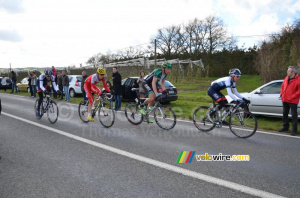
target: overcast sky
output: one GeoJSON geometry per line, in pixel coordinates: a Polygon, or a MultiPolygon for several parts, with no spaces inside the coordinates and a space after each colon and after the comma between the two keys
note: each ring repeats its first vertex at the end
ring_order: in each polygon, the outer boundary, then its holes
{"type": "MultiPolygon", "coordinates": [[[[23,67],[49,67],[53,65],[59,67],[71,65],[79,66],[81,62],[84,66],[88,58],[98,53],[104,53],[140,44],[149,43],[151,37],[155,35],[159,28],[186,23],[194,18],[203,19],[211,14],[222,19],[230,34],[235,36],[263,35],[281,31],[280,28],[287,24],[292,24],[294,20],[300,18],[300,0],[173,0],[0,0],[0,68],[7,68],[11,62],[12,68],[23,67]]],[[[248,46],[252,46],[263,38],[259,37],[245,38],[239,37],[239,47],[244,43],[248,46]]]]}

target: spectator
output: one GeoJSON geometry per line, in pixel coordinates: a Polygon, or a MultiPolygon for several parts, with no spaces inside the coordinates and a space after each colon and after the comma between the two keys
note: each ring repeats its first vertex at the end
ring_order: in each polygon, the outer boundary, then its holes
{"type": "MultiPolygon", "coordinates": [[[[106,84],[108,88],[109,88],[111,92],[110,92],[113,96],[114,91],[112,90],[112,86],[110,82],[111,81],[106,81],[106,84]]],[[[102,90],[103,93],[108,93],[105,89],[104,87],[102,90]]]]}
{"type": "MultiPolygon", "coordinates": [[[[57,83],[58,87],[61,92],[62,93],[63,93],[63,92],[62,77],[60,72],[58,72],[57,75],[57,83]]],[[[62,100],[63,98],[63,94],[61,94],[60,98],[58,99],[62,100]]]]}
{"type": "Polygon", "coordinates": [[[300,94],[300,77],[296,74],[298,74],[298,72],[297,68],[293,66],[289,66],[287,71],[287,75],[283,82],[281,86],[281,91],[280,96],[282,100],[283,106],[283,128],[278,131],[280,132],[284,132],[289,130],[289,120],[288,115],[291,108],[292,120],[292,128],[291,135],[296,137],[297,133],[298,117],[297,110],[297,106],[299,102],[300,94]]]}
{"type": "Polygon", "coordinates": [[[2,75],[2,79],[1,83],[3,87],[4,85],[4,91],[6,91],[6,86],[7,84],[6,79],[4,75],[2,75]]]}
{"type": "Polygon", "coordinates": [[[144,78],[145,74],[143,70],[140,72],[140,76],[137,81],[137,82],[139,85],[139,90],[140,98],[144,98],[145,97],[145,93],[143,88],[142,85],[143,81],[144,83],[144,78]]]}
{"type": "Polygon", "coordinates": [[[113,88],[115,96],[115,111],[117,111],[121,109],[121,101],[122,89],[121,82],[122,78],[120,74],[118,72],[117,67],[113,67],[113,72],[112,76],[113,82],[113,88]]]}
{"type": "MultiPolygon", "coordinates": [[[[53,73],[55,83],[57,84],[57,71],[53,65],[52,68],[53,69],[51,69],[53,73]]],[[[52,88],[53,96],[56,100],[57,97],[57,94],[52,84],[52,88]]]]}
{"type": "Polygon", "coordinates": [[[16,90],[16,94],[18,92],[16,83],[17,81],[17,77],[15,72],[13,71],[11,72],[12,76],[12,91],[10,93],[11,95],[14,91],[14,87],[16,90]]]}
{"type": "Polygon", "coordinates": [[[88,100],[88,99],[86,95],[86,93],[84,89],[84,83],[88,76],[87,76],[85,71],[82,71],[82,75],[81,86],[81,90],[83,95],[84,103],[88,100]]]}
{"type": "Polygon", "coordinates": [[[32,74],[29,72],[28,71],[29,76],[28,74],[28,86],[30,90],[30,97],[33,97],[32,87],[31,86],[32,74]]]}
{"type": "Polygon", "coordinates": [[[62,81],[63,89],[65,93],[65,101],[70,101],[69,90],[69,80],[68,76],[67,76],[65,71],[62,71],[62,81]]]}
{"type": "Polygon", "coordinates": [[[32,72],[31,79],[31,84],[30,85],[32,89],[32,95],[33,93],[32,97],[35,98],[36,96],[36,87],[37,75],[36,77],[35,72],[32,72]]]}

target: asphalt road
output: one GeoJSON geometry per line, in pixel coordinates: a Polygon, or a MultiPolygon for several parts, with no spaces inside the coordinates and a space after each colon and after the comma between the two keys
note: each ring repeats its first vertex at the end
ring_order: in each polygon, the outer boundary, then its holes
{"type": "Polygon", "coordinates": [[[0,162],[0,197],[167,197],[274,197],[278,196],[289,197],[300,197],[299,181],[300,177],[300,138],[288,135],[282,135],[275,132],[258,132],[252,137],[248,139],[240,139],[235,136],[226,128],[216,129],[208,133],[203,133],[197,130],[190,121],[178,121],[174,129],[167,131],[160,129],[155,123],[149,124],[143,123],[137,126],[132,125],[127,121],[123,112],[117,112],[115,124],[109,129],[104,128],[96,119],[94,123],[82,123],[78,117],[77,106],[63,102],[58,102],[60,113],[58,121],[54,124],[50,124],[45,115],[41,120],[37,120],[33,111],[34,99],[28,97],[5,94],[0,93],[0,97],[2,101],[2,113],[0,117],[0,154],[2,158],[0,162]],[[196,155],[201,155],[207,153],[211,155],[250,155],[250,161],[197,161],[195,156],[191,163],[176,163],[180,151],[196,151],[196,155]]]}

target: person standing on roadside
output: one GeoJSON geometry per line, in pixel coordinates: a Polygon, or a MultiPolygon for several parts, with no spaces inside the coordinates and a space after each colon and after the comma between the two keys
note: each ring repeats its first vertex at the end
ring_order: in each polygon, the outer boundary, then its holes
{"type": "Polygon", "coordinates": [[[16,94],[18,92],[16,83],[17,81],[17,77],[15,72],[13,71],[11,72],[12,76],[12,91],[10,93],[11,95],[14,91],[14,87],[16,90],[16,94]]]}
{"type": "Polygon", "coordinates": [[[68,76],[67,76],[65,71],[62,71],[62,81],[63,89],[65,93],[65,101],[70,101],[69,88],[69,80],[68,76]]]}
{"type": "Polygon", "coordinates": [[[28,85],[30,92],[30,97],[33,97],[33,94],[31,84],[32,77],[32,73],[28,72],[29,76],[28,74],[28,85]]]}
{"type": "MultiPolygon", "coordinates": [[[[60,72],[58,72],[57,75],[57,83],[58,87],[61,92],[62,93],[63,93],[63,92],[62,77],[60,72]]],[[[61,94],[60,98],[58,99],[61,100],[63,99],[63,94],[61,94]]]]}
{"type": "Polygon", "coordinates": [[[37,75],[36,77],[35,72],[32,72],[31,79],[31,84],[30,84],[32,91],[32,97],[35,98],[36,96],[36,87],[37,75]]]}
{"type": "Polygon", "coordinates": [[[289,120],[288,115],[290,110],[291,110],[292,120],[292,128],[291,135],[296,137],[297,133],[298,118],[297,107],[299,102],[300,96],[300,77],[298,76],[298,72],[297,68],[293,66],[289,66],[287,71],[287,75],[283,82],[281,86],[281,90],[280,95],[282,101],[283,107],[283,128],[278,131],[279,132],[284,132],[289,130],[289,120]]]}
{"type": "Polygon", "coordinates": [[[86,93],[84,89],[84,85],[85,81],[86,80],[88,76],[87,76],[85,71],[82,71],[82,76],[81,85],[81,89],[83,96],[83,97],[85,103],[88,99],[86,95],[86,93]]]}
{"type": "MultiPolygon", "coordinates": [[[[53,66],[52,65],[52,69],[51,69],[53,73],[55,83],[57,84],[57,71],[55,67],[53,66]]],[[[55,91],[53,86],[52,85],[53,96],[56,100],[57,97],[57,93],[55,91]]]]}
{"type": "Polygon", "coordinates": [[[115,95],[115,111],[117,111],[121,109],[121,102],[122,88],[121,84],[122,78],[117,69],[117,67],[113,67],[113,72],[112,76],[113,82],[113,88],[115,95]]]}
{"type": "Polygon", "coordinates": [[[140,76],[137,81],[137,82],[139,85],[139,92],[140,98],[145,98],[145,92],[142,85],[145,80],[144,81],[145,74],[143,70],[141,71],[140,72],[140,76]]]}

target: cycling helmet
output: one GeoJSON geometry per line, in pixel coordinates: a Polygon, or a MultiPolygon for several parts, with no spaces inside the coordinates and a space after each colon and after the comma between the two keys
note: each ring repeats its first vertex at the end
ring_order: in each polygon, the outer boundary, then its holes
{"type": "Polygon", "coordinates": [[[49,69],[45,69],[44,74],[45,72],[45,76],[51,77],[53,74],[53,72],[49,69]]]}
{"type": "Polygon", "coordinates": [[[167,68],[172,69],[172,66],[169,62],[165,62],[162,64],[162,68],[167,68]]]}
{"type": "Polygon", "coordinates": [[[233,70],[232,68],[229,72],[229,75],[234,75],[240,77],[241,75],[241,71],[239,69],[235,68],[233,70]]]}
{"type": "Polygon", "coordinates": [[[105,75],[106,73],[105,69],[101,68],[98,68],[97,71],[98,74],[105,75]]]}

